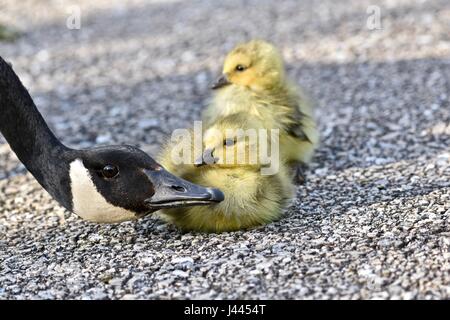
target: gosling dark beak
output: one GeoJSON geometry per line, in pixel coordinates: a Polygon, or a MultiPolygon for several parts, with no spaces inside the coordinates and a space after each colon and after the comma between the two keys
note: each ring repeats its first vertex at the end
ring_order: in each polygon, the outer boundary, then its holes
{"type": "Polygon", "coordinates": [[[211,89],[215,90],[230,84],[232,83],[230,82],[225,74],[222,75],[222,76],[217,79],[215,83],[211,86],[211,89]]]}
{"type": "Polygon", "coordinates": [[[145,173],[153,183],[155,191],[154,195],[150,198],[146,199],[145,203],[149,210],[154,211],[165,208],[183,207],[187,206],[204,205],[208,205],[220,202],[224,200],[224,194],[218,189],[199,186],[175,176],[165,170],[144,170],[145,173]]]}
{"type": "Polygon", "coordinates": [[[219,159],[214,157],[214,153],[215,149],[214,148],[212,149],[206,149],[203,153],[203,154],[200,158],[196,160],[194,165],[197,167],[203,166],[205,165],[209,165],[217,163],[219,159]]]}

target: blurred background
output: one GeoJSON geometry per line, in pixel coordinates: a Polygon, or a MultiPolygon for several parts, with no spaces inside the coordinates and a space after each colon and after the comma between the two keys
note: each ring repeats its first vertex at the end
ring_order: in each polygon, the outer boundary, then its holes
{"type": "MultiPolygon", "coordinates": [[[[0,0],[0,55],[11,62],[49,124],[63,142],[77,148],[100,144],[134,144],[155,156],[162,141],[175,129],[192,126],[211,93],[209,86],[220,72],[224,56],[237,43],[255,38],[267,39],[279,47],[285,59],[289,77],[313,96],[322,142],[314,162],[307,172],[308,185],[299,188],[297,202],[282,221],[254,231],[229,235],[182,235],[163,224],[154,229],[149,221],[112,227],[90,225],[59,209],[26,173],[5,142],[0,138],[0,214],[0,238],[4,245],[15,246],[15,258],[3,274],[0,296],[100,298],[144,297],[271,298],[392,298],[448,298],[448,236],[449,232],[450,58],[450,2],[446,0],[333,0],[271,1],[267,0],[193,1],[162,0],[90,1],[0,0]],[[21,265],[33,262],[36,273],[17,278],[21,265]],[[173,255],[191,256],[176,275],[178,262],[171,264],[173,255]],[[41,275],[49,284],[37,289],[31,283],[41,275]],[[40,249],[50,251],[48,261],[40,258],[40,249]],[[66,262],[59,261],[55,252],[60,252],[66,262]],[[189,247],[182,246],[183,239],[193,244],[189,247]],[[108,267],[96,265],[104,258],[108,267]],[[76,279],[72,282],[61,282],[64,277],[76,279]],[[57,260],[55,269],[44,271],[57,260]],[[128,279],[138,278],[131,286],[128,279]]],[[[4,259],[12,257],[3,250],[4,259]]]]}

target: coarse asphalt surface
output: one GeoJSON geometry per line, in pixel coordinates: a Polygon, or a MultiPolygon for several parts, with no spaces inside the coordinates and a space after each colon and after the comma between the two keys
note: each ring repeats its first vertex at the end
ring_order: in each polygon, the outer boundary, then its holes
{"type": "Polygon", "coordinates": [[[296,200],[282,220],[253,230],[219,234],[183,233],[153,217],[115,225],[98,225],[87,222],[64,210],[44,191],[18,161],[4,140],[0,137],[0,298],[137,299],[141,298],[282,299],[322,298],[327,299],[439,299],[450,298],[450,5],[448,0],[420,1],[399,0],[303,1],[236,0],[217,2],[203,0],[185,1],[26,1],[2,0],[0,4],[0,23],[20,29],[24,34],[15,42],[0,42],[0,55],[11,62],[54,132],[66,144],[78,148],[101,144],[134,144],[155,156],[165,138],[176,128],[192,126],[211,93],[208,87],[220,72],[224,54],[237,43],[253,38],[269,39],[280,48],[286,61],[289,77],[307,90],[316,101],[316,113],[321,133],[321,145],[307,173],[307,185],[298,187],[296,200]],[[81,30],[69,30],[65,21],[74,9],[73,3],[81,8],[81,30]],[[380,10],[381,29],[371,29],[377,6],[380,10]]]}

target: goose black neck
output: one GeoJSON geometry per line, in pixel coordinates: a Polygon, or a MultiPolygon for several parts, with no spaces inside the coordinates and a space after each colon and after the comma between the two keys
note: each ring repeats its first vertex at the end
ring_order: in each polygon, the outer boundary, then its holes
{"type": "Polygon", "coordinates": [[[45,189],[66,207],[70,204],[66,196],[62,195],[65,191],[61,184],[67,184],[68,174],[68,164],[63,161],[65,153],[69,150],[56,138],[47,125],[34,103],[28,92],[12,69],[11,66],[0,57],[0,130],[12,149],[16,154],[19,159],[45,189]],[[65,174],[61,175],[62,171],[66,170],[65,174]]]}

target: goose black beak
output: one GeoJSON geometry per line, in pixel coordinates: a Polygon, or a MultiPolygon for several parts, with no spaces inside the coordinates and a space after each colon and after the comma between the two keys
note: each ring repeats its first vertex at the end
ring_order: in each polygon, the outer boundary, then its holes
{"type": "Polygon", "coordinates": [[[200,205],[208,205],[220,202],[224,200],[224,194],[218,189],[199,186],[175,176],[163,169],[155,171],[147,170],[144,171],[151,181],[154,186],[155,192],[152,197],[145,200],[145,203],[149,210],[155,211],[160,209],[200,205]]]}
{"type": "Polygon", "coordinates": [[[212,90],[218,89],[227,85],[231,84],[231,82],[230,82],[225,74],[221,75],[211,87],[212,90]]]}

